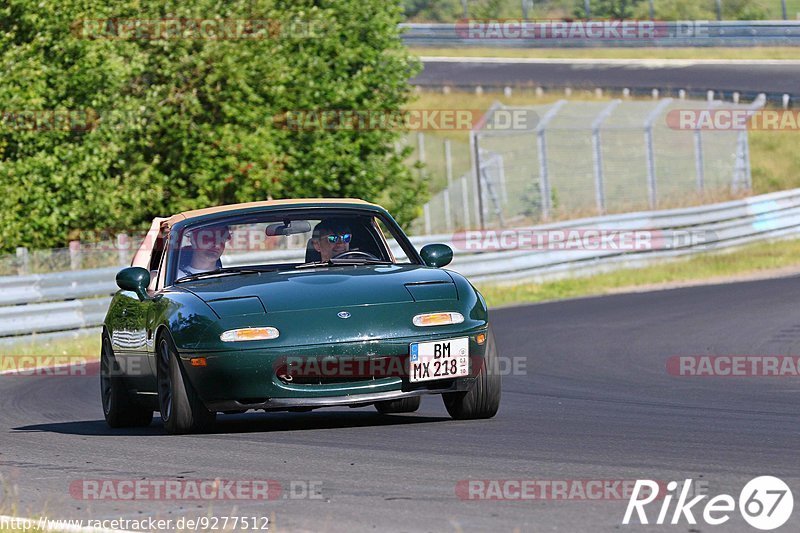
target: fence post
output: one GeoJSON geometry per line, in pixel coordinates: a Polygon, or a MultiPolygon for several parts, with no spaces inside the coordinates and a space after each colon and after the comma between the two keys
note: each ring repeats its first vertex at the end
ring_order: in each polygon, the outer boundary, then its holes
{"type": "Polygon", "coordinates": [[[611,114],[616,107],[621,103],[621,100],[615,99],[604,108],[598,115],[592,124],[593,165],[596,197],[596,203],[599,214],[604,214],[606,210],[606,203],[604,189],[604,182],[601,143],[600,130],[601,125],[611,114]]]}
{"type": "Polygon", "coordinates": [[[451,147],[451,143],[450,139],[445,139],[444,142],[445,162],[445,166],[447,183],[448,188],[451,187],[453,178],[452,156],[451,147]]]}
{"type": "Polygon", "coordinates": [[[449,232],[452,228],[452,217],[450,201],[450,196],[452,189],[452,164],[451,143],[450,139],[445,139],[444,142],[445,167],[447,186],[443,193],[443,197],[446,227],[449,232]]]}
{"type": "Polygon", "coordinates": [[[464,219],[464,228],[466,229],[470,228],[469,203],[468,188],[468,181],[466,175],[460,179],[462,195],[462,203],[464,219]]]}
{"type": "Polygon", "coordinates": [[[702,138],[701,130],[697,127],[694,132],[695,163],[696,173],[696,185],[699,192],[704,192],[704,160],[702,138]]]}
{"type": "Polygon", "coordinates": [[[500,192],[500,196],[503,204],[508,204],[508,196],[506,180],[504,159],[502,155],[497,155],[498,165],[498,177],[500,192]]]}
{"type": "Polygon", "coordinates": [[[539,164],[539,183],[542,211],[542,219],[546,220],[549,218],[551,209],[551,194],[548,169],[546,139],[545,134],[547,125],[567,102],[566,100],[559,100],[544,114],[535,131],[537,138],[537,145],[539,164]]]}
{"type": "MultiPolygon", "coordinates": [[[[418,160],[423,166],[426,162],[425,143],[424,134],[423,132],[417,132],[418,157],[418,160]]],[[[424,175],[424,168],[419,169],[421,179],[424,175]]]]}
{"type": "MultiPolygon", "coordinates": [[[[741,188],[748,190],[752,189],[752,178],[749,154],[749,142],[746,130],[738,132],[734,170],[731,185],[732,191],[737,191],[741,188]]],[[[748,115],[748,119],[754,113],[765,106],[767,101],[765,93],[760,93],[754,101],[747,107],[748,115]]]]}
{"type": "Polygon", "coordinates": [[[655,120],[661,113],[673,100],[672,98],[665,98],[652,110],[646,119],[644,126],[645,148],[645,152],[647,169],[649,205],[651,209],[657,208],[657,190],[656,173],[653,140],[653,124],[655,120]]]}
{"type": "Polygon", "coordinates": [[[17,247],[16,250],[17,265],[18,275],[25,275],[30,273],[30,263],[29,252],[27,248],[23,247],[17,247]]]}
{"type": "Polygon", "coordinates": [[[80,270],[82,261],[81,245],[81,241],[77,240],[69,241],[70,270],[80,270]]]}
{"type": "Polygon", "coordinates": [[[717,20],[720,21],[722,20],[722,5],[721,0],[715,0],[717,20]]]}
{"type": "Polygon", "coordinates": [[[586,19],[590,19],[591,15],[590,0],[584,0],[584,4],[585,16],[586,19]]]}
{"type": "Polygon", "coordinates": [[[499,101],[495,101],[470,132],[470,155],[474,177],[475,201],[475,207],[478,213],[478,220],[481,230],[485,229],[485,222],[483,212],[483,204],[481,180],[480,132],[489,121],[493,120],[494,113],[503,106],[499,101]]]}
{"type": "Polygon", "coordinates": [[[481,161],[479,135],[476,131],[470,131],[470,141],[471,151],[473,155],[475,177],[474,184],[476,195],[476,206],[478,217],[479,226],[481,230],[485,229],[485,224],[483,212],[483,205],[481,181],[481,161]]]}
{"type": "Polygon", "coordinates": [[[782,14],[783,20],[787,20],[788,19],[787,12],[786,0],[781,0],[782,14]]]}
{"type": "Polygon", "coordinates": [[[424,226],[425,226],[424,230],[426,235],[431,235],[431,225],[430,208],[430,204],[426,203],[423,207],[424,217],[424,226]]]}
{"type": "Polygon", "coordinates": [[[118,264],[121,266],[126,266],[128,262],[128,258],[130,250],[130,236],[126,233],[119,233],[116,237],[116,242],[118,254],[118,264]]]}

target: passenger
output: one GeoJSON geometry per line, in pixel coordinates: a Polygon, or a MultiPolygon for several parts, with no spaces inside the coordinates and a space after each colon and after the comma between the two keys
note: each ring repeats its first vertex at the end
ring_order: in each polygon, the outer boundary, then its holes
{"type": "Polygon", "coordinates": [[[328,219],[322,221],[315,226],[312,235],[312,244],[315,250],[320,253],[321,261],[326,262],[335,257],[349,251],[352,234],[349,226],[346,221],[334,219],[328,219]]]}
{"type": "Polygon", "coordinates": [[[231,234],[227,225],[216,225],[190,230],[189,236],[191,241],[191,249],[181,250],[179,266],[175,280],[194,274],[215,270],[221,267],[220,257],[224,253],[227,241],[230,240],[231,234]],[[188,253],[188,257],[183,256],[188,253]]]}

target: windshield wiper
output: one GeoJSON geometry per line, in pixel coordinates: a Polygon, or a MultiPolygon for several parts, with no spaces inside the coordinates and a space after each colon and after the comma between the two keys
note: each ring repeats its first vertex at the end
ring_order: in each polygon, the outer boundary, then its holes
{"type": "Polygon", "coordinates": [[[330,261],[316,261],[312,262],[309,262],[294,266],[295,269],[299,269],[312,268],[322,266],[331,266],[333,263],[330,261]]]}
{"type": "Polygon", "coordinates": [[[318,261],[301,264],[294,267],[296,269],[302,269],[326,266],[347,265],[378,264],[384,264],[386,265],[393,264],[389,261],[374,259],[361,258],[339,259],[334,258],[327,261],[318,261]]]}
{"type": "Polygon", "coordinates": [[[344,258],[340,259],[332,258],[330,261],[331,264],[337,265],[344,264],[342,265],[365,264],[393,264],[389,261],[381,260],[380,259],[358,258],[344,258]]]}
{"type": "Polygon", "coordinates": [[[180,283],[188,281],[210,277],[223,275],[246,274],[259,274],[265,271],[262,270],[247,268],[225,267],[209,271],[192,274],[181,278],[175,281],[175,283],[180,283]]]}

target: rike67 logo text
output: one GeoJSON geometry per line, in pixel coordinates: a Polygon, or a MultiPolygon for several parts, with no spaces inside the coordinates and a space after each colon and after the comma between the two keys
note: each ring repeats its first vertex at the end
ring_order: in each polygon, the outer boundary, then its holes
{"type": "MultiPolygon", "coordinates": [[[[637,480],[630,498],[622,523],[627,526],[632,523],[634,512],[640,524],[679,524],[683,519],[689,524],[696,524],[695,511],[709,525],[722,525],[729,521],[737,503],[733,496],[726,494],[717,495],[700,504],[708,496],[704,494],[690,498],[692,479],[686,479],[680,489],[677,481],[670,481],[666,486],[666,491],[663,495],[659,490],[664,485],[652,480],[637,480]],[[654,522],[651,522],[653,516],[648,517],[645,507],[656,500],[660,501],[660,509],[654,522]],[[670,510],[675,495],[678,499],[670,517],[670,510]]],[[[787,484],[777,477],[769,476],[760,476],[749,481],[740,492],[738,500],[739,511],[746,522],[753,527],[760,530],[773,530],[785,524],[792,514],[793,506],[793,495],[787,484]]]]}

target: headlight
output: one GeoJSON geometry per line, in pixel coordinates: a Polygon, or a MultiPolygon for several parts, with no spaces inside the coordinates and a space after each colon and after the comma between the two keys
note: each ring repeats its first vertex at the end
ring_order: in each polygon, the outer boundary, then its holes
{"type": "Polygon", "coordinates": [[[258,328],[246,328],[230,330],[224,332],[220,335],[220,339],[225,342],[235,342],[244,341],[265,340],[274,339],[279,337],[279,331],[273,327],[262,327],[258,328]]]}
{"type": "Polygon", "coordinates": [[[457,312],[441,312],[437,313],[431,313],[416,315],[413,319],[413,325],[422,327],[445,325],[449,325],[462,323],[464,320],[464,316],[457,312]]]}

